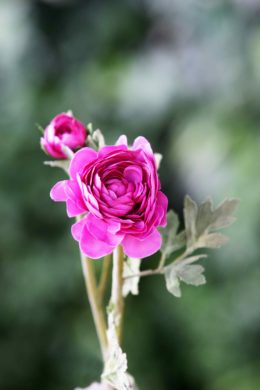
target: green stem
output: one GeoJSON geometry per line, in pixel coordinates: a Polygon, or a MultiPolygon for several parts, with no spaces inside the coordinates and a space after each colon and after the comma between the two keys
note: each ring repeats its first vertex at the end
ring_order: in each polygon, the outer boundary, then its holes
{"type": "Polygon", "coordinates": [[[107,355],[107,342],[106,327],[106,323],[104,314],[101,304],[100,306],[100,301],[97,288],[94,270],[93,264],[93,260],[88,258],[81,254],[81,260],[84,278],[88,297],[93,317],[97,334],[99,341],[101,349],[103,360],[105,363],[107,355]]]}
{"type": "Polygon", "coordinates": [[[122,291],[123,287],[123,275],[124,255],[122,247],[118,246],[113,253],[113,259],[112,282],[112,289],[111,296],[110,305],[112,305],[114,314],[116,330],[118,338],[120,344],[122,337],[122,327],[124,308],[124,300],[122,291]]]}
{"type": "Polygon", "coordinates": [[[109,278],[109,273],[112,260],[112,255],[110,254],[106,256],[105,257],[103,261],[101,274],[99,283],[98,288],[99,297],[101,305],[103,302],[104,297],[108,280],[109,278]]]}

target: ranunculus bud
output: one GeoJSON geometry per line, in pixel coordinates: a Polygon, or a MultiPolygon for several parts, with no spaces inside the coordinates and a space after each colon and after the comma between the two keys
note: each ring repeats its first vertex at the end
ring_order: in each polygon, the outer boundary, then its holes
{"type": "Polygon", "coordinates": [[[167,197],[161,191],[154,154],[148,141],[143,137],[138,137],[131,148],[128,147],[126,137],[122,135],[115,146],[105,146],[98,151],[86,147],[77,152],[71,161],[69,171],[71,179],[58,182],[51,191],[51,198],[56,201],[67,201],[67,212],[70,217],[78,215],[85,214],[84,218],[72,226],[72,235],[79,243],[82,252],[92,258],[99,258],[112,252],[117,245],[122,245],[126,255],[135,258],[147,257],[160,249],[162,240],[157,227],[166,225],[166,215],[168,203],[167,197]]]}
{"type": "Polygon", "coordinates": [[[61,113],[54,118],[46,128],[44,131],[44,135],[41,139],[41,145],[44,151],[51,156],[55,158],[61,159],[68,158],[68,155],[66,153],[66,148],[69,148],[71,150],[75,150],[85,145],[87,134],[86,126],[78,120],[70,113],[61,113]]]}

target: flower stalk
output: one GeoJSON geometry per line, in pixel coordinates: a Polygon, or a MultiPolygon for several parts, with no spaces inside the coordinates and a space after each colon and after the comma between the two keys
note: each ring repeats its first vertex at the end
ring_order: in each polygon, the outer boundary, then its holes
{"type": "Polygon", "coordinates": [[[95,273],[93,260],[86,256],[80,251],[81,262],[86,289],[87,294],[90,305],[93,318],[98,338],[102,354],[103,362],[105,363],[107,356],[107,346],[108,346],[106,330],[106,322],[104,313],[102,305],[100,298],[100,294],[97,285],[95,273]]]}
{"type": "Polygon", "coordinates": [[[99,282],[98,289],[100,304],[102,304],[104,299],[104,297],[106,290],[107,285],[110,275],[110,271],[112,259],[112,255],[110,254],[106,256],[105,256],[103,261],[101,274],[99,282]]]}
{"type": "Polygon", "coordinates": [[[119,343],[120,344],[122,340],[122,326],[123,322],[124,304],[123,291],[122,293],[123,287],[123,276],[124,254],[123,249],[120,245],[113,251],[113,259],[112,282],[112,289],[111,294],[110,305],[112,308],[114,316],[116,331],[119,343]]]}

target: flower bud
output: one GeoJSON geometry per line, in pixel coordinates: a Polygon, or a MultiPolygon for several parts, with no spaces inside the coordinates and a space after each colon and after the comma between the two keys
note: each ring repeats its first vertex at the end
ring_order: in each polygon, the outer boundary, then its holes
{"type": "Polygon", "coordinates": [[[67,113],[62,113],[56,116],[44,130],[44,134],[40,141],[42,149],[48,154],[54,158],[63,159],[71,158],[71,151],[79,148],[85,145],[87,134],[86,126],[78,120],[69,112],[67,113]]]}

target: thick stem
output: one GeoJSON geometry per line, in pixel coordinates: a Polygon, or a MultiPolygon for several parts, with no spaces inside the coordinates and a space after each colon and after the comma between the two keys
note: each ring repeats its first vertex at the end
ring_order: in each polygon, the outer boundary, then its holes
{"type": "Polygon", "coordinates": [[[104,303],[103,302],[104,297],[109,277],[109,273],[112,260],[112,255],[110,254],[106,256],[105,257],[103,261],[101,274],[99,282],[98,289],[100,304],[104,303]]]}
{"type": "Polygon", "coordinates": [[[124,307],[124,302],[122,290],[123,288],[123,275],[124,255],[122,247],[118,246],[113,253],[113,259],[112,282],[112,290],[110,304],[113,308],[116,330],[118,336],[119,344],[122,338],[122,326],[124,307]]]}
{"type": "Polygon", "coordinates": [[[95,325],[96,330],[98,337],[101,349],[103,360],[105,363],[107,355],[107,342],[106,327],[106,323],[104,313],[100,301],[97,287],[94,267],[93,260],[86,257],[81,253],[81,261],[83,272],[87,293],[95,325]]]}

